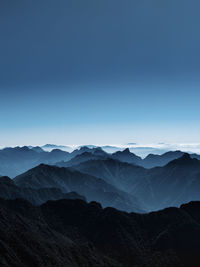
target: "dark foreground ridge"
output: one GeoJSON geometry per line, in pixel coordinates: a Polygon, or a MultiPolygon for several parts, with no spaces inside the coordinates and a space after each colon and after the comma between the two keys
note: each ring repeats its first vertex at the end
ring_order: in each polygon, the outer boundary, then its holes
{"type": "Polygon", "coordinates": [[[144,266],[153,267],[175,267],[179,266],[192,267],[200,266],[200,202],[193,202],[183,205],[179,208],[168,208],[164,210],[143,215],[141,214],[121,212],[113,208],[108,208],[102,209],[101,205],[95,202],[87,203],[82,200],[67,200],[49,201],[42,205],[37,207],[24,200],[6,200],[0,199],[0,266],[8,267],[47,266],[49,267],[58,266],[83,267],[81,266],[124,267],[144,266]]]}

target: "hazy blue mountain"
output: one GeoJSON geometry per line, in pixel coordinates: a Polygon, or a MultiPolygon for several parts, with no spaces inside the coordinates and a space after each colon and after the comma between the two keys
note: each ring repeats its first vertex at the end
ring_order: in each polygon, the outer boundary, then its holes
{"type": "Polygon", "coordinates": [[[12,177],[20,173],[24,170],[27,170],[31,168],[37,161],[39,157],[40,153],[37,152],[27,147],[17,147],[13,148],[7,148],[0,150],[0,173],[3,175],[11,176],[12,177]]]}
{"type": "Polygon", "coordinates": [[[7,199],[14,199],[21,198],[25,199],[29,201],[33,204],[35,205],[39,205],[49,200],[68,199],[81,199],[85,200],[86,199],[82,196],[74,192],[64,193],[58,188],[44,188],[34,189],[29,187],[25,188],[17,186],[14,181],[8,177],[1,177],[0,180],[0,198],[7,199]]]}
{"type": "Polygon", "coordinates": [[[138,197],[139,196],[143,199],[144,203],[151,209],[157,210],[164,207],[173,206],[178,206],[183,203],[193,200],[200,200],[200,161],[196,159],[192,159],[189,154],[185,154],[180,158],[176,159],[172,161],[163,167],[157,167],[149,170],[145,178],[147,182],[132,189],[132,193],[138,197]]]}
{"type": "Polygon", "coordinates": [[[172,161],[163,167],[159,167],[149,170],[147,178],[148,182],[144,185],[139,187],[131,192],[136,195],[141,195],[146,204],[149,204],[149,207],[153,207],[155,209],[159,209],[165,206],[177,206],[183,203],[193,200],[200,200],[200,161],[196,159],[192,159],[189,154],[185,154],[180,158],[176,159],[172,161]]]}
{"type": "Polygon", "coordinates": [[[71,150],[73,149],[69,146],[60,145],[50,144],[46,144],[41,147],[43,150],[44,150],[49,152],[53,150],[54,149],[58,149],[63,150],[69,152],[73,151],[71,150]]]}
{"type": "MultiPolygon", "coordinates": [[[[170,151],[160,155],[150,154],[142,161],[142,166],[144,166],[146,168],[152,168],[158,166],[163,166],[170,162],[171,161],[175,159],[179,158],[185,154],[186,153],[178,150],[176,151],[170,151]]],[[[200,155],[194,154],[190,154],[192,158],[195,158],[200,159],[200,155]]]]}
{"type": "Polygon", "coordinates": [[[32,149],[25,146],[25,147],[6,148],[1,150],[0,151],[0,173],[5,176],[14,177],[19,174],[28,170],[40,164],[40,163],[53,164],[62,160],[66,161],[72,158],[69,152],[64,151],[56,149],[55,149],[50,152],[41,151],[39,148],[35,149],[32,149]]]}
{"type": "MultiPolygon", "coordinates": [[[[112,153],[123,150],[123,148],[115,146],[107,145],[103,145],[105,146],[101,146],[100,148],[104,150],[104,151],[108,153],[112,153]]],[[[98,148],[99,148],[98,146],[92,145],[86,145],[78,147],[80,149],[82,147],[87,147],[91,149],[98,148]]]]}
{"type": "Polygon", "coordinates": [[[39,165],[40,163],[53,164],[57,162],[62,160],[66,161],[70,159],[71,159],[71,154],[69,152],[63,151],[59,149],[54,149],[50,152],[46,152],[42,153],[41,152],[38,160],[39,165]]]}
{"type": "Polygon", "coordinates": [[[28,202],[24,200],[4,200],[0,199],[0,236],[1,250],[0,265],[7,267],[14,266],[19,267],[36,266],[40,267],[47,266],[68,266],[73,267],[88,266],[97,267],[101,266],[106,267],[130,267],[134,266],[151,267],[196,267],[200,265],[200,202],[194,202],[184,205],[179,208],[169,208],[164,210],[143,215],[141,214],[121,212],[112,208],[108,208],[102,209],[101,205],[95,202],[87,203],[81,200],[66,200],[50,201],[38,207],[34,207],[28,202]]]}
{"type": "Polygon", "coordinates": [[[81,149],[82,147],[86,147],[90,149],[93,149],[99,147],[95,145],[81,145],[83,146],[79,146],[78,149],[81,149]]]}
{"type": "Polygon", "coordinates": [[[115,159],[119,160],[120,161],[129,163],[137,165],[142,165],[142,159],[134,154],[130,152],[129,148],[126,148],[126,149],[122,151],[118,151],[112,154],[112,158],[115,159]]]}
{"type": "Polygon", "coordinates": [[[103,155],[96,153],[86,152],[81,153],[83,154],[79,154],[74,157],[70,160],[66,162],[63,161],[61,162],[56,163],[56,166],[61,167],[70,167],[74,165],[77,165],[83,162],[85,162],[91,160],[101,160],[109,158],[110,156],[106,154],[104,155],[103,155]]]}
{"type": "Polygon", "coordinates": [[[106,181],[125,191],[130,194],[132,194],[137,197],[142,204],[149,210],[156,210],[170,206],[178,206],[183,203],[193,200],[200,200],[200,161],[196,159],[192,159],[188,154],[184,154],[182,157],[175,160],[162,167],[158,167],[150,169],[144,169],[143,167],[135,166],[115,160],[96,160],[85,162],[72,167],[82,172],[99,177],[101,177],[106,181]]]}
{"type": "Polygon", "coordinates": [[[105,181],[127,192],[131,192],[133,187],[134,187],[139,183],[145,182],[144,178],[146,177],[147,170],[142,167],[130,164],[116,160],[112,159],[109,159],[105,160],[92,160],[84,162],[78,165],[73,166],[73,168],[82,172],[85,173],[98,177],[102,177],[105,181]]]}
{"type": "MultiPolygon", "coordinates": [[[[0,150],[0,173],[5,176],[14,177],[42,163],[52,165],[64,166],[66,167],[76,165],[82,162],[90,160],[106,159],[111,158],[119,160],[123,162],[127,162],[135,165],[139,165],[147,168],[151,168],[157,166],[163,166],[172,160],[182,156],[185,152],[177,151],[172,151],[165,153],[161,155],[157,155],[149,154],[144,160],[134,154],[130,152],[128,148],[122,151],[118,151],[112,154],[105,152],[102,148],[98,147],[93,147],[91,148],[84,146],[79,149],[75,149],[72,153],[58,149],[53,149],[49,152],[45,151],[39,147],[28,147],[24,146],[24,147],[7,148],[0,150]]],[[[191,157],[200,159],[200,155],[195,154],[191,154],[191,157]]],[[[50,145],[51,147],[54,145],[50,145]]]]}
{"type": "MultiPolygon", "coordinates": [[[[57,149],[53,149],[49,152],[45,151],[39,147],[33,147],[29,148],[27,147],[23,147],[7,148],[0,150],[0,174],[9,176],[13,177],[30,169],[42,163],[49,164],[56,164],[58,161],[63,163],[57,165],[64,166],[70,166],[74,164],[76,160],[80,160],[80,162],[84,160],[85,156],[87,161],[89,158],[89,153],[87,158],[85,152],[90,153],[91,156],[90,159],[100,159],[106,158],[111,156],[100,148],[89,148],[85,146],[75,150],[71,153],[57,149]],[[68,162],[68,161],[77,156],[83,154],[83,155],[74,159],[74,163],[70,162],[64,165],[63,162],[68,162]]],[[[79,162],[77,161],[76,165],[79,162]]],[[[54,145],[50,145],[51,147],[54,145]]]]}
{"type": "Polygon", "coordinates": [[[79,149],[75,149],[71,154],[71,156],[72,158],[85,152],[87,152],[97,155],[107,155],[107,153],[106,152],[101,149],[103,148],[97,147],[92,147],[92,148],[85,146],[80,147],[79,149]]]}
{"type": "Polygon", "coordinates": [[[167,164],[168,163],[173,160],[181,157],[182,155],[183,157],[184,152],[180,151],[170,151],[160,155],[150,154],[143,160],[142,165],[147,168],[152,168],[158,166],[163,166],[167,164]]]}
{"type": "Polygon", "coordinates": [[[166,149],[153,147],[149,147],[135,146],[129,148],[131,152],[143,158],[144,158],[149,154],[156,154],[160,155],[167,152],[168,151],[170,150],[166,149]]]}
{"type": "Polygon", "coordinates": [[[34,147],[30,146],[29,147],[29,148],[39,153],[44,152],[44,151],[41,147],[37,146],[34,147]]]}
{"type": "Polygon", "coordinates": [[[105,145],[107,146],[104,146],[100,147],[106,152],[108,153],[112,153],[123,150],[123,148],[115,146],[105,145]]]}
{"type": "Polygon", "coordinates": [[[44,188],[58,188],[65,193],[69,192],[74,191],[81,195],[85,196],[88,201],[96,201],[100,202],[104,206],[110,206],[115,207],[122,210],[131,211],[137,211],[139,212],[144,211],[144,207],[141,206],[136,198],[132,195],[128,194],[99,178],[73,170],[66,168],[61,168],[54,166],[50,166],[42,164],[34,168],[14,178],[14,182],[20,187],[37,189],[44,188]]]}

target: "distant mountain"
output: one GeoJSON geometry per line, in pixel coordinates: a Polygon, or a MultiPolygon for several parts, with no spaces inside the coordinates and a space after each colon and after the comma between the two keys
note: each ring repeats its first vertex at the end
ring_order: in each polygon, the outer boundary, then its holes
{"type": "Polygon", "coordinates": [[[0,150],[0,173],[5,176],[14,177],[19,174],[24,172],[40,164],[40,163],[53,164],[62,160],[67,161],[71,159],[71,154],[68,152],[56,149],[55,149],[50,152],[46,152],[37,147],[38,148],[32,148],[24,147],[7,148],[0,150]]]}
{"type": "MultiPolygon", "coordinates": [[[[102,148],[97,147],[93,148],[85,147],[81,147],[81,148],[73,151],[70,155],[71,155],[72,159],[67,162],[60,162],[55,165],[68,167],[83,162],[90,160],[98,160],[109,159],[109,158],[118,160],[122,162],[126,162],[132,164],[141,166],[147,168],[152,168],[158,166],[163,166],[170,162],[171,161],[180,157],[185,153],[181,151],[172,151],[159,155],[150,154],[145,158],[143,159],[140,157],[131,152],[129,148],[110,154],[105,152],[102,148]]],[[[195,154],[191,154],[191,157],[200,159],[200,155],[195,154]]]]}
{"type": "Polygon", "coordinates": [[[1,250],[0,265],[7,267],[14,266],[19,267],[36,266],[40,267],[47,266],[68,266],[72,267],[89,266],[95,267],[99,266],[106,267],[130,267],[134,266],[149,267],[195,267],[200,266],[200,202],[194,202],[181,206],[181,208],[169,208],[161,211],[143,215],[132,213],[121,212],[112,208],[102,209],[101,205],[95,202],[87,203],[81,200],[67,200],[49,201],[39,207],[35,207],[26,201],[22,200],[4,200],[0,199],[0,238],[1,250]]]}
{"type": "Polygon", "coordinates": [[[86,146],[83,146],[78,149],[74,150],[71,154],[71,158],[75,157],[76,156],[86,152],[97,155],[101,155],[103,156],[108,154],[106,152],[101,149],[103,148],[98,147],[94,147],[90,148],[86,146]]]}
{"type": "Polygon", "coordinates": [[[101,160],[113,157],[107,153],[100,148],[99,147],[95,148],[82,147],[78,150],[75,150],[75,151],[71,153],[72,159],[66,162],[64,161],[58,162],[57,161],[56,166],[61,167],[70,167],[74,165],[77,165],[83,162],[90,160],[101,160]]]}
{"type": "MultiPolygon", "coordinates": [[[[142,161],[141,165],[146,168],[152,168],[158,166],[163,166],[170,162],[171,161],[175,159],[179,158],[185,154],[186,153],[181,151],[177,150],[179,151],[170,151],[165,153],[161,155],[150,154],[142,161]]],[[[195,158],[200,159],[200,155],[194,154],[189,155],[193,158],[195,158]]]]}
{"type": "Polygon", "coordinates": [[[81,153],[83,154],[79,154],[74,157],[70,160],[66,162],[63,161],[61,162],[56,163],[56,166],[61,167],[70,167],[74,165],[77,165],[83,162],[85,162],[91,160],[101,160],[106,159],[110,156],[106,154],[101,154],[100,152],[99,155],[97,151],[97,153],[85,152],[81,153]]]}
{"type": "Polygon", "coordinates": [[[14,181],[19,187],[24,188],[31,188],[35,189],[46,188],[58,188],[65,193],[69,192],[74,191],[81,195],[85,196],[88,201],[97,201],[101,203],[104,207],[109,206],[115,207],[122,210],[141,212],[145,210],[141,206],[136,198],[132,195],[128,194],[99,178],[86,174],[66,168],[61,168],[54,166],[50,166],[42,164],[41,165],[32,169],[27,172],[16,177],[14,181]]]}
{"type": "Polygon", "coordinates": [[[44,151],[41,147],[37,146],[35,147],[28,147],[31,149],[39,153],[44,152],[44,151]]]}
{"type": "Polygon", "coordinates": [[[92,160],[84,162],[78,165],[74,165],[73,168],[80,171],[81,172],[89,174],[97,177],[101,177],[107,182],[119,188],[128,193],[132,191],[133,188],[137,186],[138,183],[141,183],[146,181],[142,178],[146,176],[147,170],[142,167],[138,166],[137,166],[116,160],[112,159],[107,159],[105,160],[92,160]]]}
{"type": "Polygon", "coordinates": [[[123,148],[121,147],[107,145],[105,146],[101,146],[101,147],[104,151],[108,153],[112,153],[123,150],[123,148]]]}
{"type": "Polygon", "coordinates": [[[147,182],[138,186],[132,190],[132,193],[138,197],[140,196],[144,201],[145,204],[151,209],[158,209],[169,206],[179,206],[180,204],[188,202],[192,200],[200,200],[200,161],[196,159],[192,159],[189,154],[185,154],[180,158],[176,159],[165,165],[167,166],[154,168],[149,170],[145,178],[147,182]]]}
{"type": "Polygon", "coordinates": [[[79,146],[78,149],[83,148],[81,147],[86,147],[91,149],[100,148],[106,152],[109,153],[113,153],[117,151],[123,150],[123,148],[115,146],[106,145],[102,146],[88,145],[82,145],[84,146],[79,146]]]}
{"type": "MultiPolygon", "coordinates": [[[[0,171],[1,175],[8,176],[12,178],[42,163],[51,165],[64,166],[66,167],[76,165],[88,160],[92,160],[109,159],[109,158],[116,159],[120,161],[130,163],[136,165],[142,166],[146,168],[152,168],[158,166],[163,166],[172,160],[180,157],[185,153],[180,151],[172,151],[165,153],[161,155],[156,155],[150,154],[144,160],[134,154],[128,148],[122,151],[118,151],[112,154],[107,153],[100,147],[90,147],[84,146],[79,149],[75,149],[72,153],[58,149],[52,149],[54,145],[46,145],[52,147],[50,152],[45,151],[40,147],[21,147],[7,148],[0,150],[0,171]]],[[[200,155],[195,154],[191,154],[191,157],[194,158],[200,159],[200,155]]]]}
{"type": "Polygon", "coordinates": [[[170,162],[171,161],[180,157],[183,156],[184,152],[180,151],[170,151],[160,155],[150,154],[143,160],[142,165],[146,168],[152,168],[158,166],[163,166],[170,162]]]}
{"type": "Polygon", "coordinates": [[[39,205],[49,200],[68,199],[81,199],[86,200],[84,197],[74,192],[64,193],[59,189],[57,188],[41,188],[37,189],[29,188],[25,188],[17,186],[13,180],[8,177],[1,177],[0,180],[0,198],[7,199],[14,199],[21,198],[25,199],[29,201],[33,204],[35,205],[39,205]]]}
{"type": "Polygon", "coordinates": [[[149,154],[156,154],[160,155],[167,152],[168,150],[169,152],[169,149],[161,148],[152,147],[146,146],[148,147],[142,146],[135,146],[133,147],[129,147],[130,151],[135,154],[143,158],[147,156],[149,154]]]}
{"type": "Polygon", "coordinates": [[[126,148],[126,149],[122,151],[118,151],[112,154],[112,158],[115,159],[119,160],[120,161],[129,163],[137,165],[142,165],[142,159],[134,154],[130,152],[129,148],[126,148]]]}
{"type": "Polygon", "coordinates": [[[73,149],[69,146],[60,145],[50,144],[45,144],[47,145],[43,145],[41,148],[44,150],[49,152],[53,150],[54,149],[58,149],[63,150],[69,152],[71,152],[73,149]]]}
{"type": "Polygon", "coordinates": [[[71,159],[71,154],[69,152],[63,151],[59,149],[54,149],[50,152],[48,152],[40,153],[40,155],[38,159],[38,164],[42,163],[49,164],[53,164],[59,161],[64,160],[66,161],[71,159]]]}
{"type": "Polygon", "coordinates": [[[80,146],[76,149],[80,149],[84,147],[84,148],[88,147],[86,148],[93,149],[99,147],[95,145],[83,145],[81,146],[80,146]]]}
{"type": "Polygon", "coordinates": [[[72,167],[82,172],[99,177],[101,177],[106,181],[127,192],[137,197],[142,204],[150,211],[172,206],[179,206],[180,204],[195,200],[200,200],[200,161],[196,159],[192,159],[188,154],[184,154],[182,157],[175,160],[162,167],[158,167],[150,169],[144,169],[143,167],[135,166],[115,160],[101,160],[84,162],[78,165],[72,167]]]}

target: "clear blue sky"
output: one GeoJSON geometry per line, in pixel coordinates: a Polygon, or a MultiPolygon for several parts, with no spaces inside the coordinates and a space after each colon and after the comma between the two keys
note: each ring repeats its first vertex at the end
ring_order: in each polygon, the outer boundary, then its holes
{"type": "Polygon", "coordinates": [[[200,2],[196,0],[100,0],[34,0],[0,0],[0,146],[13,145],[52,143],[75,144],[87,144],[91,143],[102,144],[114,144],[132,142],[200,142],[200,104],[200,18],[199,14],[200,2]]]}

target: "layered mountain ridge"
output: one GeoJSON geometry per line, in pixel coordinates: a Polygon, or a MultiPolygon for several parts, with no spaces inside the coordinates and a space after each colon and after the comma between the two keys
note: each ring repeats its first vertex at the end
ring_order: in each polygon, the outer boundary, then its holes
{"type": "Polygon", "coordinates": [[[138,201],[134,196],[126,193],[101,179],[91,175],[86,174],[67,168],[63,168],[41,164],[25,173],[18,176],[13,180],[19,187],[24,188],[40,189],[41,188],[59,188],[64,193],[74,191],[81,195],[85,196],[88,201],[94,200],[100,202],[104,206],[110,206],[118,208],[123,210],[130,211],[134,210],[140,212],[144,211],[143,210],[138,201]]]}
{"type": "Polygon", "coordinates": [[[4,171],[8,170],[12,173],[34,166],[12,179],[6,176],[0,177],[0,265],[5,267],[32,266],[51,267],[55,266],[62,267],[66,266],[75,267],[89,266],[100,267],[196,267],[200,265],[200,201],[200,162],[197,155],[184,153],[179,151],[171,152],[160,155],[151,155],[143,159],[131,153],[129,149],[109,154],[100,148],[92,147],[83,147],[70,153],[56,149],[46,153],[41,147],[19,147],[12,149],[8,148],[0,151],[0,171],[4,176],[4,171]],[[147,164],[159,165],[150,169],[143,167],[147,164]]]}
{"type": "MultiPolygon", "coordinates": [[[[88,160],[103,159],[113,159],[132,164],[141,166],[145,168],[152,168],[158,166],[163,166],[171,161],[180,157],[185,153],[181,151],[173,151],[167,152],[161,155],[155,155],[151,154],[143,159],[131,152],[128,148],[122,151],[118,151],[111,154],[106,152],[100,147],[91,147],[83,146],[70,152],[64,151],[62,150],[62,146],[46,145],[53,149],[49,151],[44,151],[43,148],[38,146],[34,147],[29,147],[25,146],[23,147],[5,148],[0,151],[0,175],[8,176],[12,178],[32,168],[37,166],[42,163],[46,164],[57,165],[61,167],[68,167],[88,160]]],[[[200,159],[200,155],[194,154],[190,154],[192,158],[200,159]]]]}

